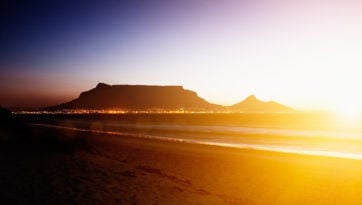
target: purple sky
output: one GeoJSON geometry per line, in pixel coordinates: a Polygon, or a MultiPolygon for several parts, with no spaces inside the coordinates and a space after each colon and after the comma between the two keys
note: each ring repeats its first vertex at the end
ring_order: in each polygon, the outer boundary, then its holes
{"type": "Polygon", "coordinates": [[[339,110],[350,109],[361,112],[362,97],[358,96],[358,89],[362,84],[358,77],[362,63],[361,53],[362,49],[362,5],[357,1],[261,1],[158,1],[88,1],[30,2],[2,3],[1,7],[0,94],[0,103],[6,106],[23,106],[40,107],[64,102],[77,97],[80,92],[92,88],[99,82],[114,84],[143,84],[182,85],[186,88],[197,91],[200,96],[211,102],[227,105],[234,104],[253,93],[264,100],[275,100],[302,109],[324,109],[339,110]]]}

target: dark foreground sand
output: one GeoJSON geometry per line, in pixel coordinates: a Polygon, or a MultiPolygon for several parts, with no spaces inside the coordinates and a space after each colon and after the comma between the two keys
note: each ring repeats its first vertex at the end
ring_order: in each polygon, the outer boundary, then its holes
{"type": "Polygon", "coordinates": [[[167,142],[116,136],[98,135],[83,133],[60,133],[68,143],[76,139],[87,145],[81,146],[77,145],[70,149],[49,150],[41,148],[25,150],[13,147],[1,153],[0,160],[0,196],[1,204],[15,203],[20,204],[362,204],[362,161],[288,154],[218,147],[202,145],[193,145],[176,142],[167,142]]]}

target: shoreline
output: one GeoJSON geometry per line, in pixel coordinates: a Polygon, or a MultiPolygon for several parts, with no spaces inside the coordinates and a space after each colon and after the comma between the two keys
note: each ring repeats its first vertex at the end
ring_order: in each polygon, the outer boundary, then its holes
{"type": "Polygon", "coordinates": [[[80,128],[60,126],[58,125],[42,124],[38,124],[32,123],[31,126],[37,126],[42,127],[69,130],[79,132],[91,133],[109,135],[114,135],[119,136],[136,138],[143,139],[148,139],[164,141],[177,142],[192,144],[207,145],[209,146],[224,147],[240,149],[255,150],[275,152],[290,154],[295,154],[315,156],[325,157],[329,157],[345,159],[358,160],[362,160],[362,153],[346,152],[331,151],[325,150],[307,149],[303,149],[303,147],[282,146],[270,145],[257,144],[245,143],[234,143],[220,142],[200,140],[190,139],[171,137],[161,136],[149,134],[138,134],[123,132],[115,131],[95,130],[80,128]]]}
{"type": "Polygon", "coordinates": [[[294,154],[206,145],[184,143],[176,141],[167,141],[129,137],[121,137],[99,133],[73,132],[51,128],[33,128],[38,133],[48,133],[50,138],[61,137],[65,141],[71,141],[77,139],[84,139],[87,144],[87,149],[78,149],[70,152],[66,151],[41,152],[37,154],[22,150],[11,149],[11,153],[0,156],[2,163],[0,171],[0,196],[3,202],[12,202],[32,204],[149,204],[286,204],[362,204],[362,199],[359,192],[362,188],[362,180],[360,176],[362,172],[362,164],[356,160],[294,154]]]}

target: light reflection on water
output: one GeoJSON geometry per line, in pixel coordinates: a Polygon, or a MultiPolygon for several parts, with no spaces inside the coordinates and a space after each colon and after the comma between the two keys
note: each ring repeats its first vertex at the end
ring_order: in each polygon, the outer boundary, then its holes
{"type": "Polygon", "coordinates": [[[253,128],[245,127],[189,125],[170,125],[162,124],[156,125],[134,124],[118,124],[109,122],[107,129],[97,129],[74,123],[70,126],[41,124],[31,124],[35,126],[49,127],[84,132],[91,132],[101,134],[106,134],[158,140],[217,146],[270,151],[287,153],[344,158],[362,160],[362,133],[309,130],[276,129],[268,128],[253,128]],[[322,141],[309,141],[315,137],[322,137],[326,138],[322,141]],[[342,139],[353,139],[353,141],[340,143],[342,139]],[[285,136],[281,139],[274,136],[285,136]],[[131,128],[135,130],[128,130],[125,128],[131,128]],[[240,136],[234,135],[239,133],[240,136]],[[258,137],[252,136],[257,134],[258,137]]]}
{"type": "Polygon", "coordinates": [[[227,133],[238,134],[253,134],[287,136],[294,137],[292,136],[311,137],[322,137],[347,139],[362,139],[362,133],[358,132],[335,131],[315,130],[288,129],[266,128],[243,127],[233,126],[221,126],[189,125],[184,125],[164,124],[156,125],[134,124],[117,124],[111,123],[110,125],[122,128],[122,127],[127,128],[131,127],[141,129],[155,129],[164,130],[187,131],[194,132],[217,133],[227,133]]]}

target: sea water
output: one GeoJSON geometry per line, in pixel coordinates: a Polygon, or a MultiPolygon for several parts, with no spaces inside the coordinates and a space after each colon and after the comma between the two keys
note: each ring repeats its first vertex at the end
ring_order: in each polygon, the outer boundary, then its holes
{"type": "Polygon", "coordinates": [[[158,140],[173,141],[196,144],[202,144],[212,146],[218,146],[279,152],[344,158],[362,160],[362,132],[357,129],[352,130],[336,129],[332,126],[328,128],[327,118],[319,118],[317,120],[311,116],[309,120],[305,115],[264,115],[260,114],[256,115],[226,115],[199,115],[201,114],[178,115],[174,116],[161,114],[149,116],[145,115],[95,116],[74,115],[70,116],[65,115],[61,116],[39,116],[35,119],[29,119],[29,123],[38,126],[56,127],[62,129],[70,129],[82,132],[95,132],[95,133],[142,138],[149,138],[158,140]],[[316,125],[312,123],[320,123],[320,127],[316,125]]]}

